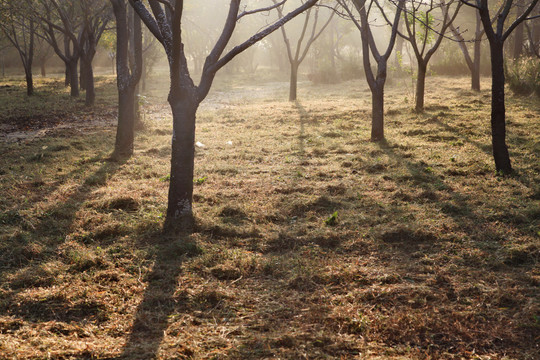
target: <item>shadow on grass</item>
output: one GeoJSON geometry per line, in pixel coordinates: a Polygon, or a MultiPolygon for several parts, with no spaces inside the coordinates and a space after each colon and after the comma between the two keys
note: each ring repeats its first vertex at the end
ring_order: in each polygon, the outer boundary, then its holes
{"type": "MultiPolygon", "coordinates": [[[[80,305],[71,306],[69,301],[61,297],[55,297],[23,302],[14,307],[14,303],[17,293],[32,287],[49,286],[50,282],[54,282],[54,278],[40,269],[40,264],[50,260],[51,256],[55,256],[59,246],[64,242],[66,233],[75,220],[78,211],[96,188],[104,185],[109,177],[121,168],[125,161],[115,162],[100,158],[105,161],[101,167],[83,181],[72,193],[68,198],[45,211],[38,224],[27,224],[32,233],[23,239],[27,245],[14,244],[13,248],[18,249],[19,253],[11,254],[11,258],[0,270],[0,278],[8,271],[19,272],[20,278],[15,277],[10,284],[12,289],[2,300],[0,309],[6,313],[22,317],[29,321],[50,321],[54,319],[62,321],[82,321],[88,317],[99,317],[100,309],[99,304],[79,306],[80,305]],[[39,251],[33,249],[41,244],[43,237],[50,240],[44,244],[46,249],[39,251]]],[[[75,169],[68,176],[73,176],[81,169],[75,169]]],[[[48,189],[51,194],[58,186],[48,189]]],[[[18,237],[11,238],[16,242],[18,237]]]]}
{"type": "MultiPolygon", "coordinates": [[[[158,238],[156,243],[157,251],[152,270],[144,280],[147,284],[141,303],[138,305],[129,337],[121,355],[116,359],[150,359],[157,358],[160,346],[164,338],[171,316],[178,311],[179,305],[175,295],[182,269],[182,264],[185,258],[198,255],[201,251],[188,235],[180,235],[175,238],[163,235],[158,238]]],[[[189,350],[184,349],[189,354],[189,350]]]]}

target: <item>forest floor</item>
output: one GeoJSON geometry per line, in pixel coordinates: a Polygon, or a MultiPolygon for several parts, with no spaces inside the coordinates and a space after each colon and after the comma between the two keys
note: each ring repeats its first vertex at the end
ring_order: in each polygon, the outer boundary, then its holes
{"type": "Polygon", "coordinates": [[[243,86],[240,78],[219,82],[198,112],[197,140],[205,145],[196,149],[194,208],[198,225],[192,236],[164,236],[161,230],[167,200],[171,129],[171,118],[164,89],[154,89],[142,106],[146,128],[137,134],[134,157],[121,163],[109,160],[115,137],[115,79],[103,77],[98,80],[98,103],[95,109],[85,110],[83,100],[71,100],[59,80],[39,80],[36,98],[26,99],[21,82],[0,80],[0,327],[0,359],[8,359],[418,359],[540,359],[540,100],[507,94],[508,142],[516,174],[506,177],[496,176],[490,149],[490,94],[487,80],[480,93],[470,91],[468,78],[430,77],[427,86],[425,113],[412,112],[412,93],[404,80],[386,91],[386,143],[370,142],[370,93],[362,80],[330,85],[300,84],[298,102],[287,102],[287,83],[243,86]]]}

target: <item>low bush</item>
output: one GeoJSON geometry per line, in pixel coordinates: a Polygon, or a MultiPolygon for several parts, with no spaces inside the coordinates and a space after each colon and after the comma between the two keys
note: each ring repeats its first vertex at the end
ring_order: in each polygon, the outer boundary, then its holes
{"type": "Polygon", "coordinates": [[[530,95],[534,93],[540,97],[540,62],[534,58],[521,58],[507,63],[505,67],[506,82],[507,82],[512,92],[517,95],[530,95]]]}

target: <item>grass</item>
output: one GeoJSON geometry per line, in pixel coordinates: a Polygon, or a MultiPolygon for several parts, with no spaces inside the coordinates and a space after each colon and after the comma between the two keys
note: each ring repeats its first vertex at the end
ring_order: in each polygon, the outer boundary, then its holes
{"type": "MultiPolygon", "coordinates": [[[[171,117],[161,92],[150,94],[144,109],[147,128],[137,134],[135,156],[124,162],[110,162],[115,130],[108,121],[87,127],[62,113],[60,120],[74,126],[61,128],[47,121],[45,136],[4,136],[0,146],[0,311],[0,358],[29,359],[211,359],[308,358],[431,359],[534,359],[539,357],[540,321],[539,283],[540,227],[540,107],[537,99],[508,96],[508,140],[516,175],[508,177],[495,176],[489,143],[489,91],[470,92],[466,78],[428,78],[426,113],[415,114],[403,88],[396,86],[387,90],[386,143],[369,142],[370,93],[364,84],[357,82],[320,86],[300,84],[300,102],[287,102],[287,84],[248,86],[219,84],[198,113],[197,140],[206,145],[197,149],[195,183],[196,233],[184,238],[164,237],[161,232],[168,188],[171,117]]],[[[0,123],[19,123],[38,114],[47,120],[66,106],[80,115],[88,112],[51,84],[36,88],[41,97],[29,100],[42,107],[35,111],[16,101],[2,101],[2,110],[11,107],[0,123]],[[58,91],[64,105],[51,105],[58,91]]],[[[110,95],[98,97],[99,114],[115,114],[110,95]]],[[[103,79],[101,95],[114,92],[113,80],[103,79]]],[[[22,99],[22,87],[0,91],[22,99]]]]}

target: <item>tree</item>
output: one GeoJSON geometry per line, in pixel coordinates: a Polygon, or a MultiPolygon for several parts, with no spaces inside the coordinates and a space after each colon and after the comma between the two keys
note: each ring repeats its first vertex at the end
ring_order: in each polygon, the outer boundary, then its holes
{"type": "Polygon", "coordinates": [[[472,41],[474,42],[472,58],[467,46],[466,41],[459,29],[455,27],[453,23],[449,27],[458,43],[463,54],[468,68],[471,73],[471,89],[475,91],[480,91],[480,87],[481,43],[484,33],[480,17],[477,11],[475,11],[475,32],[472,41]]]}
{"type": "Polygon", "coordinates": [[[384,88],[387,76],[387,65],[395,43],[400,16],[404,5],[405,0],[400,0],[398,4],[392,25],[390,37],[385,52],[381,54],[375,41],[369,20],[369,16],[374,14],[370,12],[375,8],[384,14],[384,9],[377,0],[371,0],[367,6],[366,0],[352,0],[353,4],[360,16],[360,24],[355,18],[352,12],[344,0],[338,0],[339,4],[344,7],[360,32],[361,36],[363,57],[363,62],[366,78],[372,94],[372,118],[371,141],[377,141],[384,140],[384,88]],[[370,58],[372,55],[377,65],[376,75],[373,71],[370,58]]]}
{"type": "MultiPolygon", "coordinates": [[[[331,12],[326,22],[318,30],[317,28],[319,15],[319,9],[317,6],[314,11],[313,8],[308,9],[304,14],[304,20],[301,32],[296,44],[296,48],[293,56],[293,51],[285,26],[281,26],[281,32],[286,46],[288,59],[290,64],[290,82],[289,101],[295,101],[297,98],[297,93],[298,71],[299,67],[305,58],[311,46],[319,37],[329,24],[334,14],[334,11],[331,12]],[[305,37],[312,14],[313,14],[313,18],[311,30],[309,37],[306,42],[303,49],[302,48],[303,41],[305,37]]],[[[282,8],[278,6],[277,11],[280,19],[284,17],[282,8]]],[[[277,4],[277,0],[273,0],[274,4],[277,4]]]]}
{"type": "Polygon", "coordinates": [[[118,122],[115,146],[113,158],[124,158],[133,155],[134,128],[137,115],[136,112],[136,88],[141,76],[142,68],[142,36],[141,21],[139,17],[133,14],[132,10],[128,12],[125,0],[110,0],[116,20],[116,36],[117,44],[116,48],[117,84],[119,101],[118,106],[118,122]],[[129,48],[130,43],[132,46],[132,52],[129,48]],[[130,52],[133,55],[130,62],[130,52]]]}
{"type": "Polygon", "coordinates": [[[30,96],[34,94],[32,67],[34,56],[34,48],[36,32],[36,24],[33,18],[27,16],[28,11],[31,4],[25,1],[15,3],[11,1],[3,0],[0,3],[0,28],[9,41],[16,49],[19,55],[25,72],[25,76],[27,87],[27,95],[30,96]]]}
{"type": "Polygon", "coordinates": [[[35,15],[42,21],[43,35],[44,39],[51,45],[55,52],[65,64],[66,68],[66,86],[69,85],[71,90],[71,97],[79,97],[79,86],[78,71],[77,67],[81,53],[80,44],[82,40],[83,32],[84,28],[76,7],[73,1],[67,1],[59,3],[55,0],[40,0],[41,8],[35,9],[35,15]],[[63,41],[63,49],[61,48],[58,36],[60,35],[63,41]]]}
{"type": "Polygon", "coordinates": [[[447,4],[444,0],[440,0],[436,3],[432,0],[428,1],[418,0],[412,0],[404,3],[404,22],[406,31],[406,35],[401,32],[398,33],[410,43],[417,61],[417,75],[415,111],[422,112],[424,107],[425,82],[428,63],[433,55],[439,47],[444,37],[445,32],[455,19],[462,4],[454,0],[449,0],[447,4]],[[438,24],[434,12],[438,8],[441,12],[443,17],[438,24]],[[457,4],[451,14],[451,6],[457,2],[457,4]]]}
{"type": "MultiPolygon", "coordinates": [[[[513,60],[517,59],[521,57],[523,53],[524,43],[524,23],[522,22],[516,27],[513,33],[513,60]]],[[[524,0],[516,0],[514,10],[516,17],[517,18],[521,13],[525,4],[524,0]]]]}
{"type": "Polygon", "coordinates": [[[526,45],[525,47],[527,52],[529,56],[535,56],[540,58],[540,9],[537,9],[536,14],[535,20],[528,22],[524,22],[526,31],[527,39],[526,45]]]}
{"type": "Polygon", "coordinates": [[[112,74],[115,75],[116,59],[116,48],[117,40],[115,31],[111,29],[107,29],[103,33],[101,38],[100,45],[107,53],[108,56],[111,61],[111,66],[112,74]]]}
{"type": "Polygon", "coordinates": [[[84,81],[86,93],[85,100],[85,106],[93,106],[95,101],[95,88],[92,62],[96,52],[97,45],[110,19],[110,9],[106,0],[79,0],[81,8],[83,26],[83,31],[80,44],[81,62],[81,75],[84,81]]]}
{"type": "Polygon", "coordinates": [[[505,91],[504,58],[503,48],[505,41],[516,27],[521,23],[526,20],[539,1],[537,0],[529,1],[522,12],[517,16],[515,20],[505,27],[506,22],[514,4],[514,0],[505,0],[498,9],[500,13],[497,17],[495,23],[491,23],[490,8],[487,0],[473,0],[475,1],[459,0],[465,4],[473,7],[478,10],[490,47],[491,60],[492,82],[491,111],[491,126],[493,154],[497,173],[510,174],[512,170],[508,149],[506,143],[505,91]]]}
{"type": "Polygon", "coordinates": [[[159,43],[153,35],[145,28],[143,31],[143,39],[142,50],[143,58],[141,80],[141,92],[145,93],[146,89],[147,79],[156,64],[159,60],[163,58],[163,51],[160,47],[159,43]]]}
{"type": "Polygon", "coordinates": [[[178,229],[189,231],[194,223],[192,206],[193,190],[195,123],[197,108],[207,95],[212,85],[216,73],[239,54],[271,33],[299,14],[315,5],[318,0],[309,0],[276,22],[259,31],[247,40],[225,52],[227,46],[235,30],[237,21],[245,16],[275,9],[276,5],[261,9],[240,11],[240,0],[231,0],[227,17],[221,34],[206,59],[199,84],[195,85],[189,71],[181,29],[183,21],[184,0],[167,1],[149,0],[150,11],[141,0],[130,0],[131,4],[152,33],[161,43],[165,50],[169,64],[171,85],[168,99],[173,116],[172,152],[167,214],[164,227],[169,230],[178,229]]]}
{"type": "Polygon", "coordinates": [[[36,39],[36,52],[35,56],[40,68],[41,76],[45,78],[47,74],[46,69],[46,65],[47,61],[51,59],[54,54],[53,50],[48,43],[38,36],[36,39]]]}

